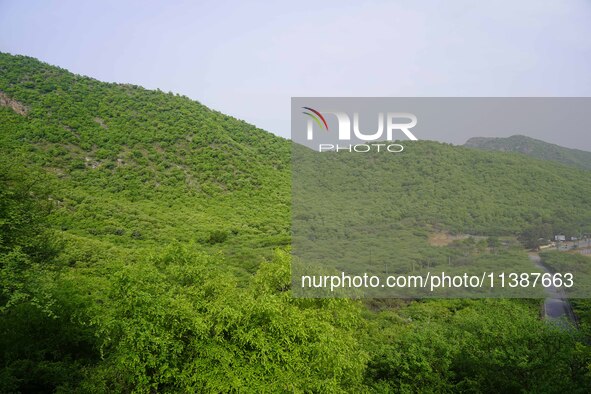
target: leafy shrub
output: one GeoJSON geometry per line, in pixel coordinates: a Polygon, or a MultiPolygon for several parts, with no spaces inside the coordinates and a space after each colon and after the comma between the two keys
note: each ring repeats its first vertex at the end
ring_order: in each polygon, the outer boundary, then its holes
{"type": "Polygon", "coordinates": [[[211,232],[210,232],[209,236],[207,239],[207,243],[211,244],[215,244],[222,243],[226,241],[228,237],[228,232],[223,230],[215,230],[211,232]]]}

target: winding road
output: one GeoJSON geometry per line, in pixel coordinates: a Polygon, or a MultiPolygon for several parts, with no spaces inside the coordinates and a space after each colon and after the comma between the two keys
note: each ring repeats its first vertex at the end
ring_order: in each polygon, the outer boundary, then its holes
{"type": "MultiPolygon", "coordinates": [[[[544,289],[547,295],[547,296],[544,302],[544,318],[549,321],[561,325],[567,328],[571,329],[577,325],[576,318],[571,305],[564,291],[560,288],[551,286],[544,289]]],[[[538,267],[546,273],[553,273],[543,262],[537,253],[530,253],[529,256],[530,260],[538,267]]]]}

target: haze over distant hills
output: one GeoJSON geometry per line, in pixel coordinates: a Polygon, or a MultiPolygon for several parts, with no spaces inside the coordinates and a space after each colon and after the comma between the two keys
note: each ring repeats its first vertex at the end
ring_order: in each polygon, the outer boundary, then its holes
{"type": "Polygon", "coordinates": [[[591,152],[576,149],[572,149],[549,143],[529,137],[521,135],[516,135],[506,138],[484,137],[474,137],[469,139],[463,146],[492,151],[514,152],[524,154],[536,158],[544,160],[555,161],[560,163],[577,167],[583,169],[591,169],[591,152]]]}

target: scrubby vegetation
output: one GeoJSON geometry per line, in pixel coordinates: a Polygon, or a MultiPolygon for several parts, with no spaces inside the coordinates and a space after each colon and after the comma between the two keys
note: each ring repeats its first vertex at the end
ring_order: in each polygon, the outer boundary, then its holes
{"type": "MultiPolygon", "coordinates": [[[[583,337],[547,324],[539,318],[540,300],[393,300],[301,299],[292,297],[290,285],[290,142],[210,109],[188,98],[134,86],[102,83],[25,57],[0,54],[0,91],[12,101],[0,109],[0,392],[460,392],[589,392],[591,352],[583,337]]],[[[589,224],[591,180],[585,171],[564,172],[542,162],[500,153],[486,153],[429,142],[414,145],[406,173],[392,180],[404,226],[397,230],[413,247],[406,257],[418,264],[437,257],[459,259],[467,255],[495,259],[510,256],[524,260],[526,253],[493,237],[478,241],[470,238],[440,248],[427,243],[430,230],[514,237],[536,223],[567,231],[589,224]],[[551,203],[558,197],[567,203],[559,207],[551,203]]]]}

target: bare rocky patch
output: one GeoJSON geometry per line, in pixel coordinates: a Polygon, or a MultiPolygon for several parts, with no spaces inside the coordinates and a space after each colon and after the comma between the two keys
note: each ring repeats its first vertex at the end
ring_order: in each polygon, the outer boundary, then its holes
{"type": "Polygon", "coordinates": [[[26,116],[28,112],[28,108],[26,106],[19,102],[11,98],[6,94],[5,93],[0,91],[0,106],[6,107],[11,109],[16,113],[23,116],[26,116]]]}
{"type": "Polygon", "coordinates": [[[99,124],[100,127],[104,129],[108,129],[108,127],[105,123],[103,119],[99,117],[96,117],[92,120],[98,124],[99,124]]]}

